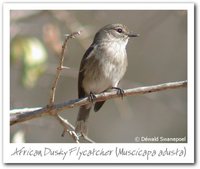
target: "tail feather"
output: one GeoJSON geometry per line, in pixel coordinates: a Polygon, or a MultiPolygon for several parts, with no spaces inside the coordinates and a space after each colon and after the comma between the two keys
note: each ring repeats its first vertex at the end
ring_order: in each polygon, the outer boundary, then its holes
{"type": "Polygon", "coordinates": [[[92,106],[85,105],[87,106],[83,105],[85,106],[81,106],[79,110],[78,117],[77,115],[77,120],[76,124],[75,131],[77,134],[87,136],[88,131],[88,127],[87,122],[88,122],[89,114],[91,107],[92,106]]]}
{"type": "Polygon", "coordinates": [[[96,112],[102,107],[105,102],[106,101],[103,101],[95,103],[94,110],[96,112]]]}

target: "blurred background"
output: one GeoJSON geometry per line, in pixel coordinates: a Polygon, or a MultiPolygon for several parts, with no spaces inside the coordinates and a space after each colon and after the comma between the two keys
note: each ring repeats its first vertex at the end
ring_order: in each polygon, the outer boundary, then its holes
{"type": "MultiPolygon", "coordinates": [[[[99,29],[107,24],[114,23],[122,23],[128,26],[130,30],[141,35],[140,37],[129,40],[127,47],[128,61],[129,65],[126,73],[119,86],[125,89],[158,84],[167,82],[178,81],[187,79],[187,12],[182,10],[152,10],[108,11],[104,10],[100,11],[94,10],[89,11],[85,10],[73,11],[74,10],[58,11],[29,11],[11,10],[10,33],[11,42],[10,79],[10,109],[24,108],[29,107],[42,107],[47,105],[49,100],[51,86],[55,76],[64,35],[70,33],[81,30],[81,35],[76,38],[69,41],[65,55],[65,60],[64,65],[70,67],[70,69],[63,70],[57,86],[55,102],[60,103],[77,98],[77,94],[78,73],[80,62],[85,51],[92,42],[95,34],[99,29]]],[[[181,89],[169,90],[144,95],[125,97],[123,100],[119,99],[108,100],[98,113],[91,111],[89,121],[89,137],[99,143],[135,143],[135,137],[187,137],[187,88],[179,88],[181,89]]],[[[61,138],[63,128],[55,118],[50,116],[43,116],[45,117],[35,119],[11,126],[10,142],[43,143],[69,143],[74,142],[68,134],[61,138]]],[[[59,114],[74,125],[76,120],[77,113],[79,108],[73,108],[59,114]]]]}

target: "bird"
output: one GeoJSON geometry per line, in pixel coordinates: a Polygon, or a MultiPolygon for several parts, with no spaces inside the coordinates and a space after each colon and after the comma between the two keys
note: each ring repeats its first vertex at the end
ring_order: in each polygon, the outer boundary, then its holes
{"type": "Polygon", "coordinates": [[[126,71],[128,63],[126,50],[126,46],[128,42],[129,38],[137,37],[140,35],[129,31],[128,27],[124,25],[119,23],[109,24],[103,27],[95,34],[94,39],[92,43],[83,56],[82,60],[81,60],[78,78],[78,98],[89,97],[90,103],[82,106],[80,106],[76,122],[75,132],[80,136],[87,137],[88,133],[88,120],[90,111],[94,104],[94,111],[97,112],[103,105],[106,101],[95,102],[95,94],[101,93],[111,89],[116,89],[122,96],[124,91],[120,88],[118,88],[118,84],[124,75],[126,71]]]}

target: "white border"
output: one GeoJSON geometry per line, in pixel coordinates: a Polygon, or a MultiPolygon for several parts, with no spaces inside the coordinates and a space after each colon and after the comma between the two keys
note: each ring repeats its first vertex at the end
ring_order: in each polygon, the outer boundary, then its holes
{"type": "Polygon", "coordinates": [[[3,81],[3,101],[4,99],[3,106],[4,113],[3,127],[4,135],[3,139],[4,143],[3,150],[4,154],[3,158],[5,163],[193,163],[194,161],[194,4],[192,3],[132,3],[105,3],[82,3],[4,3],[3,8],[3,52],[4,56],[3,61],[3,74],[4,72],[3,81]],[[147,143],[138,144],[134,143],[124,144],[58,144],[19,144],[9,143],[10,134],[9,117],[9,113],[10,89],[10,80],[9,76],[10,72],[10,63],[9,59],[10,53],[10,38],[8,38],[10,34],[10,10],[53,10],[51,9],[60,10],[81,10],[96,10],[101,10],[99,9],[108,10],[160,10],[188,10],[188,57],[187,55],[188,60],[187,64],[188,68],[188,116],[188,143],[175,144],[171,143],[169,144],[155,143],[145,144],[147,143]],[[167,148],[175,150],[177,148],[182,150],[186,148],[187,152],[184,158],[176,156],[166,157],[149,158],[148,160],[142,157],[138,156],[129,156],[117,158],[113,155],[113,157],[100,157],[96,156],[84,157],[78,160],[76,155],[70,156],[62,160],[61,156],[43,156],[42,158],[38,158],[31,156],[11,156],[11,155],[17,147],[20,148],[24,147],[28,150],[34,149],[39,150],[44,150],[44,146],[53,149],[58,149],[62,148],[65,152],[66,151],[74,147],[81,147],[82,150],[86,150],[91,148],[101,149],[103,146],[104,150],[113,149],[113,150],[117,147],[123,147],[126,149],[134,149],[159,150],[163,150],[167,148]]]}

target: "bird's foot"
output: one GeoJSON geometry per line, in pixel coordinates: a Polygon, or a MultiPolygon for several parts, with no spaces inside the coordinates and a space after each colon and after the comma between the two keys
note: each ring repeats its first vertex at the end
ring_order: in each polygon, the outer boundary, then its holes
{"type": "Polygon", "coordinates": [[[121,96],[122,100],[123,99],[124,93],[125,93],[123,89],[117,87],[113,87],[111,88],[117,90],[117,94],[121,96]]]}
{"type": "Polygon", "coordinates": [[[89,101],[93,103],[96,99],[96,97],[94,93],[92,92],[91,91],[88,97],[89,101]]]}

